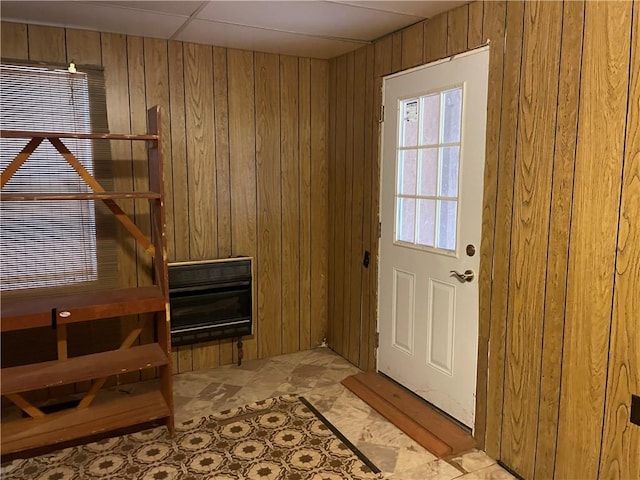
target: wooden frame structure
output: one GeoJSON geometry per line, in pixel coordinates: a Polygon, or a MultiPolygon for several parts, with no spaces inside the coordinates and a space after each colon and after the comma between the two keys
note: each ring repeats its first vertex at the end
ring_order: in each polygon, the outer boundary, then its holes
{"type": "Polygon", "coordinates": [[[2,423],[1,452],[3,456],[45,447],[124,428],[156,421],[164,421],[170,432],[174,432],[171,350],[169,316],[162,159],[160,148],[160,110],[157,106],[148,110],[148,134],[138,135],[60,133],[0,130],[0,137],[31,139],[1,174],[1,187],[5,185],[44,140],[49,141],[91,189],[92,193],[70,194],[42,193],[30,194],[0,193],[0,201],[79,200],[102,201],[124,227],[152,257],[154,284],[149,286],[94,292],[83,292],[36,298],[26,301],[12,298],[3,299],[1,307],[1,331],[5,332],[49,326],[57,330],[57,360],[1,369],[0,393],[28,414],[29,418],[2,423]],[[62,140],[66,138],[144,141],[148,143],[149,192],[107,192],[68,149],[62,140]],[[120,344],[120,349],[69,358],[67,354],[67,324],[136,314],[152,314],[155,330],[155,343],[133,346],[143,329],[139,322],[120,344]],[[155,391],[106,402],[93,402],[109,376],[151,368],[158,368],[161,387],[155,391]],[[92,386],[75,408],[47,414],[24,397],[25,392],[78,382],[92,380],[92,386]],[[145,235],[117,203],[116,199],[148,199],[150,206],[152,227],[150,236],[145,235]]]}

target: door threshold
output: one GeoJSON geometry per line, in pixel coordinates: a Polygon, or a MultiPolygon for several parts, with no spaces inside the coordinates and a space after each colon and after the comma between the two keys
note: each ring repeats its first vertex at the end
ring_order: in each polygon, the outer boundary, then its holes
{"type": "Polygon", "coordinates": [[[364,372],[346,378],[342,381],[343,385],[355,394],[398,428],[430,452],[441,458],[457,454],[472,449],[476,446],[475,440],[467,430],[423,400],[384,376],[373,372],[364,372]]]}

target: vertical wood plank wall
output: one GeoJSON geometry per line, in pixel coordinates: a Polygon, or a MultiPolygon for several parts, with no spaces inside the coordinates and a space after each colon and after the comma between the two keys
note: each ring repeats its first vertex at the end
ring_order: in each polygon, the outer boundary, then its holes
{"type": "MultiPolygon", "coordinates": [[[[328,204],[328,61],[267,54],[133,36],[2,22],[2,58],[104,66],[110,131],[121,133],[146,131],[146,107],[159,103],[164,110],[163,122],[168,245],[169,261],[201,260],[240,255],[254,256],[256,304],[256,335],[244,338],[245,359],[259,358],[313,348],[327,336],[328,246],[329,215],[328,204]]],[[[179,372],[236,362],[236,347],[228,340],[177,348],[172,361],[179,372]]],[[[114,143],[113,154],[117,157],[116,188],[130,191],[133,185],[124,185],[131,172],[144,166],[145,152],[125,146],[114,143]]],[[[145,283],[145,269],[140,260],[136,269],[135,249],[130,247],[120,252],[119,262],[126,284],[145,283]]],[[[143,219],[145,211],[140,202],[122,201],[123,208],[143,219]]]]}
{"type": "Polygon", "coordinates": [[[480,278],[480,322],[476,435],[481,447],[525,478],[640,478],[640,427],[630,424],[630,394],[640,395],[640,215],[639,87],[640,83],[639,1],[611,2],[481,1],[465,5],[377,40],[373,45],[329,61],[330,172],[329,203],[334,214],[330,228],[329,346],[364,370],[375,369],[374,347],[377,316],[377,243],[379,187],[378,128],[382,76],[468,50],[490,40],[489,96],[480,278]],[[372,253],[371,267],[362,266],[364,250],[372,253]]]}
{"type": "MultiPolygon", "coordinates": [[[[640,478],[640,427],[629,424],[630,396],[640,394],[640,97],[639,0],[615,2],[475,1],[390,35],[357,51],[326,61],[103,33],[2,22],[2,57],[105,66],[110,129],[121,132],[144,130],[144,107],[157,103],[165,107],[165,160],[169,257],[173,260],[192,260],[242,254],[256,257],[257,334],[244,342],[248,359],[311,348],[327,336],[332,348],[365,371],[375,369],[379,187],[379,123],[382,76],[491,43],[480,279],[480,320],[476,433],[481,447],[525,478],[640,478]],[[364,251],[372,253],[370,267],[362,266],[364,251]]],[[[179,372],[236,361],[235,349],[229,340],[178,349],[173,362],[179,372]]],[[[114,149],[125,170],[135,168],[141,152],[114,149]]],[[[124,271],[128,283],[144,282],[144,267],[124,271]]],[[[123,202],[124,210],[143,215],[141,204],[123,202]]]]}

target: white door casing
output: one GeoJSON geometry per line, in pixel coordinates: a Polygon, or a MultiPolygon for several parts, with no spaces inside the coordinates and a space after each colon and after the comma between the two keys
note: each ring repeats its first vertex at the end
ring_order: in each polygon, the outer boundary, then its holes
{"type": "Polygon", "coordinates": [[[379,331],[378,370],[387,375],[469,427],[474,426],[478,331],[478,279],[485,149],[489,46],[470,52],[385,78],[383,84],[384,123],[382,130],[382,152],[380,216],[381,220],[378,327],[379,331]],[[469,281],[458,280],[450,271],[474,271],[475,277],[469,281]],[[467,254],[467,244],[474,246],[475,254],[467,254]]]}

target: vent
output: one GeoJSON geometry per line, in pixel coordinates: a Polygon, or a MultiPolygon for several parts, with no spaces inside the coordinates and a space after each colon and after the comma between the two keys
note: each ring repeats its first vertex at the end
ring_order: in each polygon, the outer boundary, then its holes
{"type": "Polygon", "coordinates": [[[230,259],[169,264],[169,291],[171,315],[171,333],[173,346],[187,345],[228,338],[239,337],[252,334],[252,276],[251,257],[239,257],[230,259]]]}

